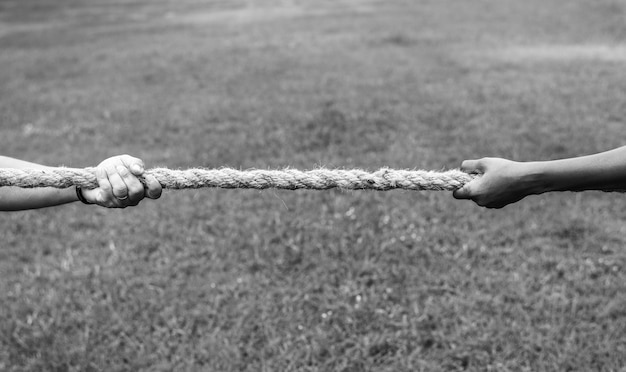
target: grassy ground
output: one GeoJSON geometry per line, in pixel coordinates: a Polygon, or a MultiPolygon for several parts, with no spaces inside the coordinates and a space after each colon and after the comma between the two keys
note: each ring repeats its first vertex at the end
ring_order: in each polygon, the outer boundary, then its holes
{"type": "MultiPolygon", "coordinates": [[[[444,193],[204,190],[165,192],[161,200],[123,211],[73,206],[0,215],[0,369],[11,371],[288,371],[406,371],[465,370],[531,371],[578,370],[616,371],[626,366],[626,215],[623,194],[590,193],[541,195],[497,211],[482,209],[444,193]]],[[[129,153],[143,158],[150,167],[229,166],[243,168],[390,167],[438,169],[456,167],[466,158],[501,156],[524,160],[575,156],[623,145],[626,104],[626,2],[618,0],[526,1],[297,1],[33,1],[0,1],[0,153],[52,165],[89,166],[113,154],[129,153]]]]}

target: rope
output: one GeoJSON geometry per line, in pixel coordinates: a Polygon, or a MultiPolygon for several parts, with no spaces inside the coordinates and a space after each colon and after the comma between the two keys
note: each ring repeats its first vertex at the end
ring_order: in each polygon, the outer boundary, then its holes
{"type": "MultiPolygon", "coordinates": [[[[347,170],[322,168],[306,171],[293,169],[273,170],[238,170],[229,168],[213,169],[204,169],[198,168],[183,170],[175,170],[163,168],[155,168],[144,171],[144,176],[153,176],[159,181],[163,188],[172,189],[202,188],[206,187],[263,189],[272,188],[295,190],[300,189],[326,190],[334,188],[384,190],[400,189],[411,190],[456,190],[476,177],[458,170],[451,170],[443,172],[416,170],[398,170],[383,168],[373,173],[357,169],[347,170]]],[[[78,169],[74,168],[28,169],[18,169],[0,168],[0,186],[13,186],[25,188],[43,187],[66,188],[76,186],[95,189],[98,185],[95,175],[95,168],[78,169]]],[[[139,180],[145,184],[143,176],[139,180]]]]}

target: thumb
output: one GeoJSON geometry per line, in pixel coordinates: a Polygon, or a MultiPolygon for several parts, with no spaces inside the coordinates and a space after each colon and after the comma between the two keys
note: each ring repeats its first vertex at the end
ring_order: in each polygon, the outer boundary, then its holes
{"type": "Polygon", "coordinates": [[[471,198],[473,194],[473,187],[472,185],[474,181],[471,181],[460,188],[454,191],[453,192],[453,197],[456,199],[471,199],[471,198]]]}
{"type": "MultiPolygon", "coordinates": [[[[472,159],[463,161],[461,165],[460,170],[467,173],[481,173],[484,169],[481,159],[476,160],[472,159]]],[[[475,180],[469,182],[462,187],[454,191],[453,194],[454,198],[459,199],[471,199],[474,193],[473,192],[474,187],[473,184],[477,181],[475,180]]]]}

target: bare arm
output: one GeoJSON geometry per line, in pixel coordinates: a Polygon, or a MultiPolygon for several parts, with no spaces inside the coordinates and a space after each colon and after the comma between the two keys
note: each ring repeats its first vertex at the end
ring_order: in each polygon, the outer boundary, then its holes
{"type": "Polygon", "coordinates": [[[626,146],[592,155],[566,159],[531,163],[531,167],[534,167],[541,180],[541,191],[569,191],[602,190],[606,191],[615,190],[626,190],[626,146]]]}
{"type": "MultiPolygon", "coordinates": [[[[152,177],[147,179],[147,186],[146,190],[136,177],[144,172],[143,162],[139,159],[126,155],[110,157],[98,165],[96,173],[99,184],[98,188],[91,190],[82,190],[84,198],[90,203],[112,208],[123,208],[136,205],[145,197],[155,199],[161,196],[161,187],[157,180],[152,177]]],[[[52,188],[38,188],[28,189],[13,187],[0,187],[0,211],[11,211],[49,207],[79,201],[75,188],[60,189],[52,188]]],[[[24,168],[45,169],[50,167],[5,156],[0,156],[0,168],[24,168]]]]}
{"type": "MultiPolygon", "coordinates": [[[[2,187],[0,190],[0,211],[12,211],[39,208],[64,204],[72,202],[78,201],[76,192],[74,188],[64,189],[46,188],[28,189],[13,187],[2,187]]],[[[23,168],[46,169],[46,166],[4,156],[0,156],[0,168],[23,168]]]]}
{"type": "Polygon", "coordinates": [[[614,190],[626,190],[626,146],[592,155],[548,161],[526,162],[518,162],[497,158],[485,158],[477,160],[468,160],[463,162],[461,169],[470,173],[479,173],[483,175],[454,192],[454,197],[460,199],[470,199],[482,206],[490,208],[500,208],[520,200],[529,195],[555,191],[614,190]]]}

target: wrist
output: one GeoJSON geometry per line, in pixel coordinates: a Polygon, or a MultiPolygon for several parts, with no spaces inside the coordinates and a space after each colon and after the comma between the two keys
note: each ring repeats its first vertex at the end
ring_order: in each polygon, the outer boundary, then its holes
{"type": "Polygon", "coordinates": [[[518,177],[521,183],[522,188],[524,189],[527,195],[536,195],[551,191],[552,186],[550,182],[545,168],[541,162],[524,162],[520,164],[521,176],[518,177]]]}
{"type": "Polygon", "coordinates": [[[90,205],[95,204],[91,202],[90,202],[85,198],[81,187],[77,186],[75,187],[77,199],[83,203],[83,204],[90,205]]]}

